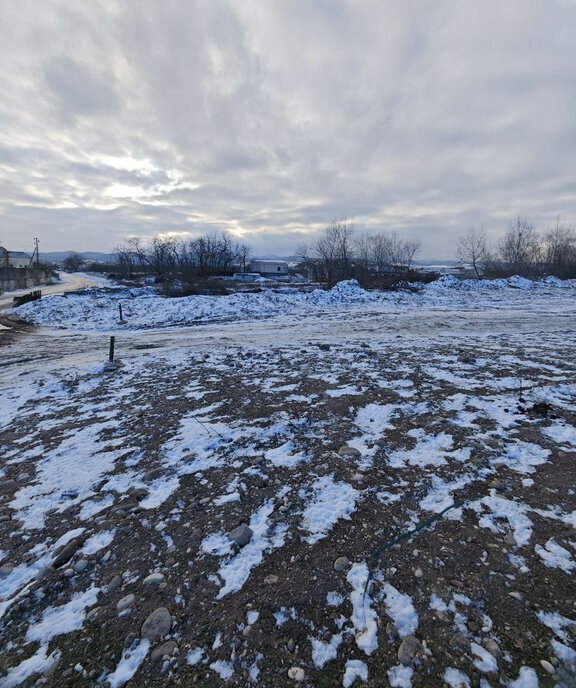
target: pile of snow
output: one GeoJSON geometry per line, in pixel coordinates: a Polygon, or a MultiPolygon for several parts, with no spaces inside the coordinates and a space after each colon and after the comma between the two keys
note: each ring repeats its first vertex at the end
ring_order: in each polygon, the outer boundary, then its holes
{"type": "Polygon", "coordinates": [[[576,280],[561,282],[552,277],[535,283],[517,276],[502,280],[461,280],[446,274],[436,282],[426,285],[418,285],[420,293],[407,292],[400,295],[396,292],[364,291],[356,280],[341,281],[328,291],[317,289],[309,293],[297,292],[292,288],[256,293],[236,293],[226,296],[194,296],[171,298],[157,295],[151,287],[128,289],[124,287],[103,290],[93,289],[69,297],[53,296],[25,304],[11,313],[37,326],[105,330],[115,329],[119,326],[130,329],[154,328],[186,326],[206,322],[236,320],[292,314],[303,315],[329,309],[355,308],[372,303],[380,309],[396,310],[400,299],[406,308],[418,308],[429,295],[432,304],[440,297],[449,304],[449,299],[475,298],[474,293],[500,294],[507,289],[510,293],[530,289],[548,295],[554,292],[565,293],[568,288],[576,291],[576,280]],[[123,322],[119,323],[119,303],[123,310],[123,322]]]}
{"type": "Polygon", "coordinates": [[[540,280],[532,280],[516,275],[506,278],[502,278],[490,280],[468,279],[462,280],[452,275],[442,275],[439,279],[434,282],[421,286],[425,292],[430,293],[452,291],[462,291],[466,292],[479,291],[499,291],[508,289],[535,290],[543,288],[566,288],[576,289],[576,280],[568,280],[562,281],[555,277],[550,276],[540,280]]]}

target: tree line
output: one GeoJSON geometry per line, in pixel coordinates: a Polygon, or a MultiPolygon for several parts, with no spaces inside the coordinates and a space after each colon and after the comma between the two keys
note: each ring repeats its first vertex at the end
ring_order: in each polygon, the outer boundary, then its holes
{"type": "Polygon", "coordinates": [[[516,220],[510,223],[504,236],[498,243],[490,246],[484,228],[473,226],[459,238],[457,250],[458,259],[471,264],[476,276],[508,276],[516,274],[527,277],[539,277],[551,275],[564,279],[576,278],[576,233],[573,228],[563,223],[558,215],[554,226],[539,232],[535,228],[527,219],[517,216],[516,220]]]}
{"type": "Polygon", "coordinates": [[[383,232],[371,235],[357,232],[353,222],[345,218],[333,220],[313,243],[301,246],[297,253],[301,258],[306,269],[316,281],[326,282],[329,289],[339,281],[355,278],[364,286],[376,286],[392,276],[405,275],[410,271],[414,258],[420,247],[420,242],[402,240],[395,232],[387,233],[383,232]]]}
{"type": "Polygon", "coordinates": [[[178,276],[183,279],[204,278],[216,275],[230,275],[238,264],[244,270],[250,255],[249,247],[233,240],[226,232],[205,235],[192,239],[179,239],[167,236],[155,235],[147,245],[138,238],[130,238],[115,249],[115,255],[120,269],[131,277],[136,272],[144,270],[161,277],[178,276]]]}

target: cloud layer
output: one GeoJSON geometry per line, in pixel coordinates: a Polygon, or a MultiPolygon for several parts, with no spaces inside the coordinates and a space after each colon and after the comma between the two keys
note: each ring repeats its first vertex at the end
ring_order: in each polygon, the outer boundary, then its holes
{"type": "Polygon", "coordinates": [[[576,3],[558,0],[449,0],[427,1],[356,0],[235,0],[105,1],[22,0],[2,3],[0,131],[0,244],[21,250],[32,247],[32,237],[39,236],[42,250],[110,250],[128,235],[229,230],[261,251],[289,253],[335,217],[346,215],[365,231],[396,230],[405,238],[422,240],[425,255],[452,257],[456,236],[471,224],[483,224],[495,237],[518,212],[544,226],[559,212],[569,222],[576,222],[576,129],[576,3]]]}

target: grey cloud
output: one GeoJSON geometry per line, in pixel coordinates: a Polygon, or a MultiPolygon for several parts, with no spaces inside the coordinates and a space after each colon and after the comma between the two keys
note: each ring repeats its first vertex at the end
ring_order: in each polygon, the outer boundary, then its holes
{"type": "Polygon", "coordinates": [[[404,3],[388,1],[228,0],[218,3],[202,0],[71,5],[61,0],[47,0],[35,11],[10,9],[12,32],[4,42],[9,67],[0,78],[5,97],[0,105],[0,170],[1,232],[16,239],[42,231],[68,248],[81,247],[83,236],[95,243],[82,249],[105,249],[128,235],[158,231],[197,231],[202,227],[242,228],[248,240],[263,247],[267,235],[274,246],[302,243],[302,229],[313,233],[337,216],[352,216],[361,230],[396,229],[411,238],[422,238],[426,252],[452,252],[456,233],[481,222],[492,232],[502,231],[515,212],[530,213],[536,223],[545,223],[558,212],[576,223],[573,182],[576,52],[571,28],[576,21],[576,4],[531,0],[469,2],[410,0],[404,3]],[[138,190],[134,198],[110,198],[109,189],[116,186],[138,190]],[[109,162],[109,156],[135,161],[128,170],[109,162]],[[42,64],[41,89],[33,94],[28,86],[37,75],[42,64]]]}
{"type": "Polygon", "coordinates": [[[49,60],[43,67],[44,82],[49,90],[58,117],[65,123],[73,123],[78,116],[86,116],[109,115],[114,113],[120,108],[120,102],[115,89],[112,75],[98,72],[92,68],[66,56],[62,55],[49,60]]]}

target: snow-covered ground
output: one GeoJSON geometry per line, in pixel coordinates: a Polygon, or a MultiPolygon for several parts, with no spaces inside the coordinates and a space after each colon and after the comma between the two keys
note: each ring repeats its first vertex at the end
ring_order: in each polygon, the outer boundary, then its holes
{"type": "Polygon", "coordinates": [[[118,329],[120,305],[122,308],[122,328],[129,329],[180,327],[188,325],[276,316],[308,317],[327,312],[374,309],[379,312],[393,314],[399,311],[417,317],[422,308],[443,312],[455,308],[467,311],[503,311],[520,307],[524,311],[531,308],[536,312],[543,310],[543,303],[558,303],[563,312],[563,304],[572,301],[576,294],[576,280],[563,281],[553,278],[535,282],[519,277],[489,281],[468,280],[462,281],[447,275],[436,282],[421,286],[419,293],[365,291],[353,280],[339,283],[329,291],[318,289],[308,293],[299,292],[294,286],[254,293],[238,293],[226,296],[198,296],[171,298],[156,295],[152,287],[131,289],[118,286],[112,293],[95,291],[88,295],[52,296],[20,307],[14,311],[20,317],[38,326],[63,327],[68,329],[101,330],[118,329]]]}
{"type": "Polygon", "coordinates": [[[1,686],[33,685],[43,675],[57,685],[162,686],[168,678],[179,685],[377,685],[406,686],[573,685],[576,677],[576,618],[572,579],[576,562],[576,481],[572,470],[576,452],[575,283],[529,283],[519,278],[489,283],[444,279],[415,293],[368,294],[351,282],[311,294],[266,292],[222,297],[161,298],[145,292],[46,298],[13,311],[41,328],[0,340],[3,364],[0,375],[0,562],[1,686]],[[120,368],[105,372],[109,334],[115,334],[120,368]],[[456,503],[433,523],[378,555],[378,550],[456,503]],[[118,324],[118,303],[122,303],[127,324],[118,324]]]}

